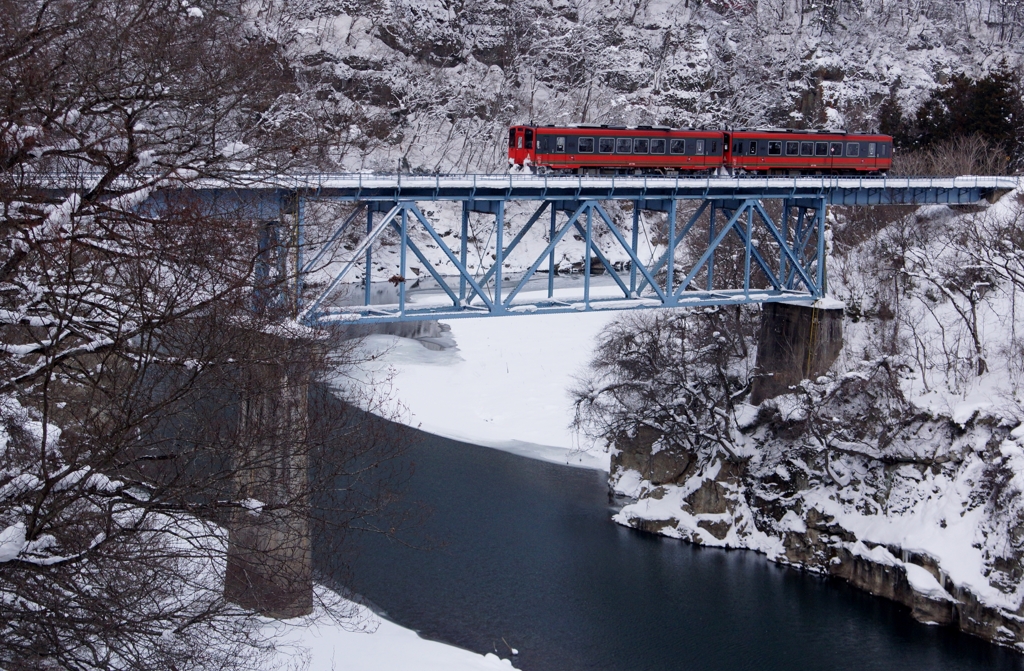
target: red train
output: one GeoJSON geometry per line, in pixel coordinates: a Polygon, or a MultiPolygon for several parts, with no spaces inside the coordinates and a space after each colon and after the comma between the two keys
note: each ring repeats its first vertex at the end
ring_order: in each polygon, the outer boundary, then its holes
{"type": "Polygon", "coordinates": [[[671,175],[705,174],[724,168],[733,174],[751,173],[764,175],[883,174],[890,169],[892,161],[892,137],[885,135],[852,134],[841,131],[823,132],[787,130],[746,130],[740,131],[684,130],[645,126],[627,127],[581,125],[566,127],[544,126],[514,126],[509,129],[509,165],[527,165],[541,173],[582,174],[648,174],[671,175]]]}

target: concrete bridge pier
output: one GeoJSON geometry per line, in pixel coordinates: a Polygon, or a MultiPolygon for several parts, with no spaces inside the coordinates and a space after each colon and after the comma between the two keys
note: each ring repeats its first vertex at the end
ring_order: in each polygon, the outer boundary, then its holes
{"type": "Polygon", "coordinates": [[[756,405],[765,400],[787,393],[790,387],[805,379],[813,379],[827,372],[841,351],[843,343],[842,325],[843,321],[843,308],[841,302],[825,300],[811,305],[780,303],[763,303],[756,365],[761,375],[754,380],[751,393],[751,403],[756,405]]]}
{"type": "Polygon", "coordinates": [[[310,525],[308,515],[309,502],[308,403],[308,373],[299,366],[276,364],[254,364],[243,373],[244,380],[239,412],[239,440],[234,499],[240,503],[230,522],[225,587],[225,599],[267,616],[277,618],[297,617],[311,612],[313,591],[310,525]]]}

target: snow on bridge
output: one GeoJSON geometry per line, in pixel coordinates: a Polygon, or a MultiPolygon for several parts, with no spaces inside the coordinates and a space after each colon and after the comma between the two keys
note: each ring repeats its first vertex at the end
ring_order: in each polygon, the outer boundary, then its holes
{"type": "Polygon", "coordinates": [[[891,178],[883,176],[722,177],[598,176],[547,176],[527,174],[433,175],[325,174],[245,176],[234,182],[199,181],[191,187],[261,191],[281,191],[356,201],[369,200],[547,200],[588,198],[611,200],[655,198],[693,199],[825,197],[827,204],[848,205],[949,203],[958,204],[977,202],[994,194],[1018,188],[1018,177],[984,176],[891,178]]]}

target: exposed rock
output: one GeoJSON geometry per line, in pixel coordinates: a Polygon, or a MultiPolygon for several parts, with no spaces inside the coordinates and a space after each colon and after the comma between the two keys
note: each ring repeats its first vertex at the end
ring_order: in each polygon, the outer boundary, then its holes
{"type": "Polygon", "coordinates": [[[685,501],[693,511],[703,514],[710,514],[715,515],[729,512],[731,503],[729,495],[732,488],[727,485],[736,483],[740,468],[737,464],[725,462],[715,479],[707,479],[692,493],[685,497],[685,501]]]}
{"type": "MultiPolygon", "coordinates": [[[[1024,457],[1024,451],[1006,438],[1008,430],[978,417],[958,433],[950,418],[936,418],[917,426],[912,435],[924,435],[941,444],[932,447],[942,458],[919,458],[920,463],[892,463],[886,458],[828,456],[811,450],[781,449],[773,458],[732,459],[651,451],[660,443],[652,431],[617,444],[622,450],[612,461],[612,483],[642,482],[633,494],[639,501],[623,508],[615,520],[629,526],[706,545],[754,549],[766,553],[771,560],[842,579],[863,590],[906,606],[917,621],[952,626],[997,643],[1024,649],[1024,606],[1020,581],[1022,566],[1018,540],[1019,522],[1020,491],[1000,480],[1015,471],[1005,455],[1024,457]],[[908,515],[913,517],[918,506],[950,506],[939,484],[951,489],[971,487],[960,516],[965,519],[984,513],[981,540],[967,548],[942,547],[950,552],[971,551],[987,556],[987,576],[950,575],[940,556],[871,539],[871,528],[908,515]],[[968,450],[952,458],[941,442],[947,442],[968,450]]],[[[763,426],[748,429],[768,441],[763,426]]],[[[938,524],[941,529],[963,521],[951,519],[938,524]]]]}
{"type": "Polygon", "coordinates": [[[685,452],[663,448],[655,451],[654,444],[657,437],[654,431],[649,429],[643,429],[634,437],[624,437],[617,443],[619,450],[612,458],[613,469],[637,471],[654,485],[678,482],[686,473],[692,462],[691,455],[685,452]]]}

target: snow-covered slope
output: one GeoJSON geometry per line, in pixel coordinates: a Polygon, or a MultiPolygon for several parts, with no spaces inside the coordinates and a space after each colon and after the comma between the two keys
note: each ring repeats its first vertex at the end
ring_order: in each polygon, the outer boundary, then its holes
{"type": "Polygon", "coordinates": [[[268,621],[262,632],[274,638],[275,651],[263,668],[311,671],[444,671],[507,671],[513,669],[513,662],[491,653],[481,655],[459,648],[421,638],[413,631],[377,616],[365,607],[349,602],[319,586],[318,599],[331,603],[334,609],[347,612],[350,616],[345,622],[338,622],[320,608],[308,617],[281,621],[268,621]]]}

